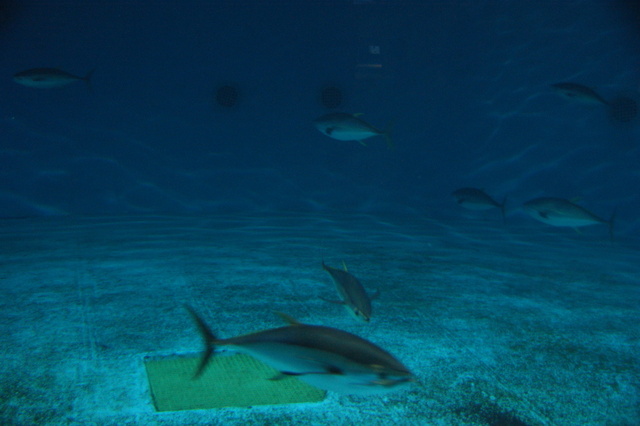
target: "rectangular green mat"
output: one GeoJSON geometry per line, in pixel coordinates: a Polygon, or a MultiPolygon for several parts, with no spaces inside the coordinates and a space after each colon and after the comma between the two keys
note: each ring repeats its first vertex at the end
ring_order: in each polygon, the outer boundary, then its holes
{"type": "Polygon", "coordinates": [[[309,385],[294,377],[288,377],[277,380],[268,380],[279,375],[278,371],[248,355],[238,353],[231,355],[217,355],[213,357],[202,375],[198,379],[193,378],[200,361],[200,355],[157,357],[145,357],[145,365],[156,411],[170,411],[227,407],[243,407],[257,405],[280,404],[323,401],[326,392],[309,385]]]}

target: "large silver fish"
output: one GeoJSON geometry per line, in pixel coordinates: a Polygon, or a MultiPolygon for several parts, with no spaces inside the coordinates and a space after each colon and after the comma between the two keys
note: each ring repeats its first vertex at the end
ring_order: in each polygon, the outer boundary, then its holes
{"type": "Polygon", "coordinates": [[[47,88],[55,88],[62,87],[77,81],[84,81],[90,88],[90,80],[93,74],[93,70],[83,77],[77,76],[55,68],[35,68],[16,73],[13,77],[14,81],[28,87],[44,89],[47,88]]]}
{"type": "Polygon", "coordinates": [[[452,194],[455,198],[458,205],[467,209],[474,210],[487,210],[495,208],[499,208],[501,211],[503,222],[505,221],[505,212],[506,198],[500,204],[482,190],[482,189],[467,187],[455,190],[452,194]]]}
{"type": "Polygon", "coordinates": [[[390,149],[394,147],[390,129],[384,130],[379,130],[363,120],[359,118],[360,114],[336,113],[330,113],[317,118],[314,122],[317,129],[324,134],[334,139],[344,141],[356,141],[365,146],[364,140],[376,136],[384,136],[390,149]]]}
{"type": "Polygon", "coordinates": [[[337,291],[341,298],[340,302],[324,299],[330,302],[340,304],[344,306],[350,314],[360,321],[369,322],[371,317],[372,310],[371,301],[366,291],[357,278],[347,271],[345,266],[344,270],[337,269],[326,265],[323,260],[322,265],[323,269],[330,274],[334,282],[337,291]]]}
{"type": "Polygon", "coordinates": [[[216,346],[226,346],[234,350],[248,354],[266,363],[281,372],[275,379],[279,379],[289,376],[296,376],[308,383],[319,388],[345,394],[358,394],[362,395],[382,393],[398,389],[416,380],[411,372],[399,361],[385,350],[368,341],[350,333],[329,327],[302,324],[283,314],[280,315],[290,324],[283,327],[271,329],[227,339],[218,339],[192,308],[188,307],[205,341],[205,350],[195,377],[200,376],[206,367],[214,351],[216,346]]]}
{"type": "Polygon", "coordinates": [[[562,82],[551,85],[556,92],[569,99],[589,104],[599,104],[608,105],[609,103],[591,88],[580,84],[567,82],[562,82]]]}
{"type": "Polygon", "coordinates": [[[524,203],[523,208],[530,216],[539,221],[557,227],[567,227],[578,228],[586,226],[601,224],[607,224],[609,228],[609,233],[612,240],[613,238],[613,225],[615,213],[608,221],[599,217],[582,207],[566,199],[551,197],[540,197],[524,203]]]}

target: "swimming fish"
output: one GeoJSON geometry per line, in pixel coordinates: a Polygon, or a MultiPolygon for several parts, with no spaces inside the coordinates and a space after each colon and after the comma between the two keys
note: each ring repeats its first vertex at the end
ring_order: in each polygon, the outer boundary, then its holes
{"type": "Polygon", "coordinates": [[[343,300],[337,301],[322,299],[330,302],[343,305],[348,311],[352,315],[360,321],[369,322],[371,317],[372,310],[371,301],[367,293],[357,278],[348,272],[345,265],[344,270],[337,269],[326,265],[323,260],[322,265],[323,269],[330,274],[335,284],[336,290],[343,300]]]}
{"type": "Polygon", "coordinates": [[[567,82],[562,82],[551,85],[561,95],[570,99],[590,104],[599,104],[608,105],[609,103],[592,89],[586,86],[580,84],[567,82]]]}
{"type": "Polygon", "coordinates": [[[324,134],[334,139],[344,141],[356,141],[365,146],[364,140],[376,136],[383,136],[386,140],[389,148],[393,148],[394,144],[391,135],[390,127],[386,130],[379,130],[359,118],[360,114],[336,113],[330,113],[317,118],[314,122],[317,129],[324,134]]]}
{"type": "Polygon", "coordinates": [[[14,81],[25,86],[29,87],[42,89],[62,87],[77,81],[84,81],[89,88],[91,84],[90,80],[94,71],[93,69],[83,77],[77,76],[55,68],[35,68],[16,73],[13,77],[14,81]]]}
{"type": "Polygon", "coordinates": [[[606,220],[597,216],[586,209],[566,199],[551,197],[540,197],[524,203],[523,208],[530,216],[539,221],[557,227],[569,227],[576,228],[599,224],[608,224],[610,237],[613,241],[613,227],[615,212],[609,220],[606,220]]]}
{"type": "Polygon", "coordinates": [[[205,350],[194,378],[198,377],[203,373],[217,345],[226,347],[250,355],[280,371],[272,380],[277,380],[289,376],[295,376],[316,387],[344,394],[357,394],[362,395],[383,393],[397,389],[416,380],[413,374],[398,360],[385,350],[370,342],[353,334],[330,327],[302,324],[284,314],[279,314],[289,325],[225,339],[218,339],[203,320],[197,315],[193,309],[187,306],[197,325],[205,341],[205,350]]]}
{"type": "Polygon", "coordinates": [[[505,213],[506,197],[501,204],[496,201],[481,189],[475,188],[467,187],[458,189],[452,192],[452,194],[456,199],[457,204],[469,210],[487,210],[495,208],[499,208],[501,211],[503,222],[505,222],[505,213]]]}

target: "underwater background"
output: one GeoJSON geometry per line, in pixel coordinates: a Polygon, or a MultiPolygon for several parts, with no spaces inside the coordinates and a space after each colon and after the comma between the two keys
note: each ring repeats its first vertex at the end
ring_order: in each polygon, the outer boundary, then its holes
{"type": "Polygon", "coordinates": [[[475,1],[330,0],[316,1],[7,1],[0,2],[0,269],[1,312],[0,423],[7,424],[463,424],[640,425],[640,256],[640,116],[640,6],[634,0],[475,1]],[[366,398],[330,393],[319,403],[157,412],[144,368],[144,357],[199,352],[202,342],[183,304],[194,306],[223,338],[282,325],[272,311],[283,311],[305,323],[332,326],[369,339],[404,361],[420,383],[394,393],[366,398]],[[321,299],[336,299],[330,277],[320,268],[322,259],[337,268],[345,264],[374,298],[371,324],[359,324],[338,307],[321,299]],[[523,203],[540,197],[558,197],[586,208],[599,219],[579,231],[537,222],[522,209],[523,203]],[[381,135],[345,141],[317,128],[317,118],[339,112],[354,114],[381,135]],[[498,209],[468,210],[451,193],[467,186],[482,189],[505,207],[504,224],[498,209]],[[49,90],[13,78],[18,72],[51,67],[75,77],[49,90]],[[557,91],[557,83],[574,83],[581,88],[575,96],[557,91]]]}
{"type": "Polygon", "coordinates": [[[551,85],[566,80],[596,88],[605,99],[638,95],[639,27],[637,11],[621,2],[599,1],[524,2],[342,1],[89,2],[14,2],[2,24],[2,64],[6,77],[2,82],[2,216],[91,215],[145,213],[191,214],[279,210],[412,213],[446,218],[459,213],[449,194],[460,186],[479,186],[499,198],[507,195],[515,207],[534,196],[580,197],[587,206],[606,217],[617,207],[619,226],[626,231],[638,231],[638,125],[612,122],[605,109],[565,101],[552,90],[551,85]],[[335,86],[343,98],[336,111],[364,114],[363,118],[381,129],[392,121],[396,150],[386,150],[383,141],[371,142],[366,150],[357,143],[331,140],[314,129],[313,120],[329,111],[321,102],[322,89],[335,86]],[[56,67],[81,76],[94,69],[90,91],[81,83],[55,90],[35,90],[15,84],[10,77],[16,72],[35,67],[56,67]],[[223,107],[216,100],[217,90],[227,84],[238,91],[235,106],[223,107]]]}

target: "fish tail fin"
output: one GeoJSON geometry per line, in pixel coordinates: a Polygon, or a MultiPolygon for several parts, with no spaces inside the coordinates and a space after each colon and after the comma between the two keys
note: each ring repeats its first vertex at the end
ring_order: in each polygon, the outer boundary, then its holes
{"type": "Polygon", "coordinates": [[[86,84],[89,90],[92,90],[92,86],[91,79],[94,73],[96,68],[94,68],[87,72],[87,73],[82,79],[86,84]]]}
{"type": "Polygon", "coordinates": [[[389,149],[393,149],[395,148],[395,144],[392,137],[392,132],[394,124],[393,121],[392,121],[387,124],[387,125],[384,131],[380,132],[385,138],[389,149]]]}
{"type": "Polygon", "coordinates": [[[607,221],[608,225],[609,232],[610,242],[614,243],[614,223],[617,212],[617,208],[616,210],[615,208],[608,222],[607,221]]]}
{"type": "Polygon", "coordinates": [[[217,339],[203,319],[188,305],[184,305],[194,319],[204,341],[205,347],[200,363],[192,379],[196,379],[201,376],[209,362],[214,352],[215,346],[214,344],[217,339]]]}
{"type": "Polygon", "coordinates": [[[508,197],[509,196],[505,196],[503,199],[502,204],[500,204],[500,208],[502,217],[503,225],[507,224],[506,223],[506,205],[508,197]]]}

